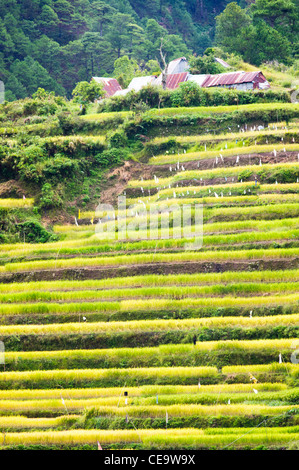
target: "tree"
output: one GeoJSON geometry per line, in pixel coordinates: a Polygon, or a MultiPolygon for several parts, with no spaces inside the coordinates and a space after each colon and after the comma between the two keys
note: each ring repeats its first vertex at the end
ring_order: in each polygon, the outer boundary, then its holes
{"type": "Polygon", "coordinates": [[[277,21],[285,26],[292,25],[298,20],[295,4],[290,0],[256,0],[256,2],[250,6],[253,13],[254,17],[258,17],[263,19],[274,29],[277,25],[277,21]]]}
{"type": "Polygon", "coordinates": [[[8,78],[5,83],[5,99],[8,101],[19,99],[25,99],[28,94],[26,89],[13,74],[10,74],[8,78]]]}
{"type": "Polygon", "coordinates": [[[281,35],[276,29],[272,28],[262,20],[259,21],[255,28],[255,40],[252,47],[245,56],[245,59],[251,63],[258,65],[266,61],[276,60],[286,64],[290,61],[291,45],[287,38],[281,35]]]}
{"type": "Polygon", "coordinates": [[[28,96],[33,94],[39,87],[43,88],[49,91],[55,91],[58,95],[63,96],[65,95],[65,91],[63,87],[56,82],[50,75],[45,68],[40,65],[38,61],[35,60],[31,57],[26,57],[23,61],[17,60],[12,64],[11,68],[11,72],[15,77],[26,89],[28,96]]]}
{"type": "Polygon", "coordinates": [[[58,35],[57,39],[60,44],[65,44],[69,41],[74,39],[86,31],[87,27],[85,19],[77,12],[75,6],[70,2],[66,0],[58,0],[54,2],[53,7],[58,17],[58,35]]]}
{"type": "Polygon", "coordinates": [[[169,65],[166,60],[167,53],[163,51],[163,38],[161,38],[161,42],[159,51],[162,65],[161,69],[162,79],[162,86],[165,91],[167,87],[168,65],[169,67],[169,65]]]}
{"type": "Polygon", "coordinates": [[[46,5],[43,5],[41,13],[38,19],[38,22],[42,32],[46,34],[51,36],[55,30],[58,26],[59,22],[59,19],[57,14],[50,6],[46,5]]]}
{"type": "Polygon", "coordinates": [[[144,64],[144,71],[146,74],[147,75],[156,75],[160,74],[160,68],[159,64],[157,60],[150,60],[144,64]]]}
{"type": "Polygon", "coordinates": [[[252,12],[254,24],[258,24],[262,20],[273,29],[274,29],[280,33],[281,37],[287,38],[292,43],[298,42],[299,24],[298,20],[299,16],[299,3],[297,0],[296,5],[293,1],[287,0],[257,0],[256,3],[251,5],[250,11],[252,12]]]}
{"type": "Polygon", "coordinates": [[[129,32],[130,30],[129,25],[135,23],[131,15],[118,13],[113,16],[113,20],[112,25],[108,34],[107,33],[107,38],[111,44],[112,48],[114,49],[116,53],[118,58],[120,58],[122,49],[126,48],[130,43],[130,39],[129,32]]]}
{"type": "Polygon", "coordinates": [[[113,66],[115,58],[115,54],[111,47],[110,43],[104,38],[100,37],[99,33],[85,33],[81,40],[84,47],[84,53],[85,75],[88,80],[93,76],[98,75],[100,70],[104,70],[106,73],[113,70],[113,66]]]}
{"type": "Polygon", "coordinates": [[[13,53],[15,46],[13,41],[4,24],[0,18],[0,49],[1,53],[3,51],[5,55],[8,54],[6,55],[13,53]]]}
{"type": "Polygon", "coordinates": [[[169,60],[182,56],[188,56],[191,52],[186,45],[182,39],[179,35],[172,34],[168,34],[168,31],[157,23],[155,20],[152,19],[147,21],[147,24],[145,30],[145,40],[141,48],[143,54],[143,58],[147,60],[157,59],[157,53],[160,57],[160,53],[161,37],[163,40],[163,49],[167,56],[169,60]]]}
{"type": "Polygon", "coordinates": [[[217,74],[225,72],[225,68],[219,64],[215,61],[215,57],[212,55],[206,55],[202,56],[193,56],[189,58],[190,72],[192,74],[217,74]]]}
{"type": "Polygon", "coordinates": [[[153,19],[149,19],[147,22],[145,31],[146,35],[146,38],[153,44],[160,41],[160,38],[165,36],[166,34],[167,36],[167,30],[160,25],[159,25],[157,21],[153,19]]]}
{"type": "Polygon", "coordinates": [[[235,52],[240,53],[243,55],[250,46],[250,42],[244,42],[249,40],[254,33],[254,31],[251,18],[235,1],[227,6],[223,13],[216,17],[216,44],[230,52],[235,52]]]}
{"type": "Polygon", "coordinates": [[[84,47],[85,54],[88,59],[86,62],[86,66],[87,76],[89,72],[93,77],[94,75],[94,57],[95,51],[100,40],[100,34],[98,33],[88,32],[83,35],[81,41],[84,47]]]}
{"type": "Polygon", "coordinates": [[[95,101],[103,97],[105,93],[103,89],[103,85],[93,80],[90,83],[85,81],[79,82],[76,86],[72,93],[74,97],[74,101],[83,105],[86,105],[95,101]]]}
{"type": "Polygon", "coordinates": [[[47,69],[48,72],[56,78],[60,75],[61,69],[60,59],[61,55],[61,49],[58,43],[54,41],[44,34],[41,38],[34,42],[33,47],[33,51],[32,55],[43,67],[47,69]]]}
{"type": "Polygon", "coordinates": [[[140,75],[138,64],[136,60],[131,59],[126,55],[117,59],[114,64],[114,75],[122,86],[126,88],[134,77],[137,75],[140,75]]]}
{"type": "Polygon", "coordinates": [[[60,72],[61,80],[64,86],[67,91],[69,97],[71,97],[72,90],[79,81],[90,80],[91,77],[89,73],[87,75],[86,67],[86,63],[84,47],[80,40],[70,41],[67,45],[60,47],[60,72]]]}
{"type": "Polygon", "coordinates": [[[277,60],[288,63],[291,50],[289,41],[283,34],[265,22],[262,18],[272,14],[270,23],[274,24],[277,19],[280,18],[284,10],[292,11],[292,9],[288,10],[286,5],[290,6],[291,2],[288,0],[273,0],[267,1],[261,0],[257,0],[256,3],[251,5],[250,10],[253,11],[253,19],[235,2],[229,4],[223,13],[216,18],[216,40],[218,44],[224,48],[227,52],[240,54],[245,61],[252,63],[259,66],[263,61],[276,59],[277,60]],[[279,4],[280,8],[278,12],[269,10],[268,4],[272,4],[272,7],[279,4]]]}
{"type": "Polygon", "coordinates": [[[101,32],[100,33],[101,38],[103,35],[103,27],[104,25],[112,22],[112,17],[115,12],[116,14],[116,10],[112,7],[106,3],[102,1],[96,1],[91,4],[92,15],[95,31],[101,32]]]}
{"type": "Polygon", "coordinates": [[[25,35],[22,30],[18,27],[18,23],[15,17],[9,12],[4,18],[3,23],[8,33],[13,40],[14,44],[14,57],[17,58],[22,59],[28,55],[31,55],[32,49],[32,45],[29,39],[25,35]]]}
{"type": "Polygon", "coordinates": [[[35,93],[33,93],[32,98],[34,99],[43,100],[47,100],[52,99],[55,97],[55,93],[53,92],[48,92],[44,89],[39,87],[35,93]]]}
{"type": "Polygon", "coordinates": [[[129,48],[129,53],[130,57],[132,55],[134,46],[137,46],[143,41],[144,37],[144,31],[141,27],[134,23],[129,23],[128,26],[128,34],[130,39],[129,48]]]}

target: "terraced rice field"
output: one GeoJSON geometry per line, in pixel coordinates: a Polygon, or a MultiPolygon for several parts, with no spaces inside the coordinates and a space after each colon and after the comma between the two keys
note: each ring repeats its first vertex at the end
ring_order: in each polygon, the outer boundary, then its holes
{"type": "Polygon", "coordinates": [[[31,198],[17,199],[12,199],[6,198],[8,199],[0,199],[0,209],[4,209],[23,208],[27,208],[32,206],[34,202],[35,201],[31,198]]]}
{"type": "MultiPolygon", "coordinates": [[[[0,245],[0,339],[5,345],[5,364],[0,365],[0,445],[6,448],[96,449],[98,440],[105,449],[287,449],[299,442],[299,366],[297,356],[299,344],[299,204],[299,160],[298,123],[290,123],[289,127],[273,125],[259,131],[253,129],[235,133],[200,136],[173,136],[181,148],[149,156],[143,164],[146,176],[129,180],[121,193],[127,197],[125,206],[116,210],[112,219],[109,211],[81,211],[77,225],[57,225],[54,231],[62,237],[58,243],[0,245]],[[176,228],[174,214],[185,204],[203,204],[203,245],[200,250],[184,249],[195,238],[193,233],[173,237],[176,228]],[[158,207],[156,237],[149,238],[149,210],[158,207]],[[109,237],[106,231],[121,223],[127,232],[125,238],[109,237]],[[169,233],[164,224],[168,206],[174,206],[169,233]],[[100,224],[104,231],[101,238],[96,232],[100,224]]],[[[160,136],[146,145],[162,148],[170,139],[160,136]]],[[[195,230],[196,220],[193,207],[188,218],[195,230]]]]}

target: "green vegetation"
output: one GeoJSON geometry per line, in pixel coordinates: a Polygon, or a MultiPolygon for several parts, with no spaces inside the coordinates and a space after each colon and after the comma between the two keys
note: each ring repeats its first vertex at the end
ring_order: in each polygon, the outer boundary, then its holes
{"type": "Polygon", "coordinates": [[[259,64],[264,61],[269,60],[277,60],[286,64],[290,63],[292,51],[296,50],[296,43],[298,35],[298,27],[296,23],[298,19],[298,5],[292,2],[287,1],[263,0],[257,0],[254,4],[249,6],[248,11],[241,9],[236,2],[229,3],[224,12],[219,15],[216,19],[216,43],[227,51],[242,55],[249,62],[255,64],[259,64]]]}
{"type": "Polygon", "coordinates": [[[299,340],[299,221],[298,104],[294,102],[298,64],[298,7],[294,1],[217,2],[177,1],[150,2],[130,1],[32,1],[11,0],[0,6],[0,78],[6,85],[6,101],[0,107],[0,415],[1,449],[46,450],[93,450],[99,442],[104,449],[202,449],[295,449],[299,440],[299,369],[297,356],[299,340]],[[135,77],[160,74],[159,47],[167,61],[185,55],[196,75],[223,71],[215,57],[227,60],[231,70],[262,71],[271,85],[271,90],[202,89],[188,81],[173,91],[151,87],[97,102],[103,95],[103,87],[90,77],[115,77],[124,88],[135,77]],[[204,235],[201,249],[192,245],[199,228],[204,235]],[[150,235],[152,207],[157,211],[155,233],[150,235]],[[197,215],[195,205],[203,205],[203,228],[197,215]],[[191,224],[191,231],[179,228],[182,220],[191,224]],[[126,196],[126,202],[118,208],[117,196],[126,196]],[[186,204],[192,207],[182,217],[181,210],[186,204]]]}
{"type": "MultiPolygon", "coordinates": [[[[297,57],[298,31],[298,6],[296,2],[283,0],[268,2],[260,0],[253,4],[243,1],[229,3],[210,0],[205,2],[189,1],[174,2],[170,0],[142,3],[138,0],[125,0],[120,4],[113,0],[107,2],[78,0],[74,2],[36,1],[11,0],[0,7],[1,19],[0,27],[2,51],[1,60],[1,78],[6,84],[6,100],[22,99],[35,93],[39,87],[69,97],[78,82],[89,82],[93,76],[114,76],[125,87],[134,76],[150,75],[159,73],[161,64],[157,62],[162,37],[164,52],[168,60],[183,56],[192,57],[191,70],[195,73],[216,73],[226,70],[214,61],[214,56],[223,58],[229,62],[232,68],[240,69],[239,64],[242,59],[258,66],[266,62],[278,61],[278,71],[285,67],[289,73],[298,73],[297,57]]],[[[292,83],[287,83],[287,88],[291,88],[292,83]]]]}

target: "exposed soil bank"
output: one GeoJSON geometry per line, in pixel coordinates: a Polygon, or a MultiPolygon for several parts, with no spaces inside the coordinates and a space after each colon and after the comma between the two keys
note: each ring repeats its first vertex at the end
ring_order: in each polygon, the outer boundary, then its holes
{"type": "MultiPolygon", "coordinates": [[[[131,161],[125,163],[122,167],[116,168],[107,175],[107,183],[103,186],[101,194],[100,202],[105,203],[114,204],[117,200],[117,196],[121,194],[125,191],[128,197],[136,197],[144,195],[139,188],[128,188],[127,185],[130,180],[140,180],[140,186],[142,186],[141,177],[144,181],[154,179],[154,175],[161,178],[171,177],[175,175],[176,171],[170,171],[170,167],[174,168],[174,164],[154,165],[144,164],[131,161]]],[[[225,156],[223,163],[219,157],[217,166],[214,158],[210,158],[186,162],[183,163],[185,170],[207,170],[217,168],[239,167],[251,165],[259,165],[260,161],[264,164],[274,164],[292,162],[298,162],[298,152],[284,152],[280,151],[275,158],[273,153],[257,153],[240,155],[238,164],[236,161],[237,156],[225,156]]],[[[192,181],[180,181],[180,186],[190,186],[203,185],[203,182],[191,180],[192,181]]],[[[224,177],[211,180],[205,180],[205,184],[219,184],[226,182],[224,177]]],[[[152,195],[157,193],[157,188],[152,188],[149,193],[152,195]]],[[[180,156],[174,157],[176,163],[180,160],[180,156]]],[[[249,180],[254,181],[254,176],[249,180]]],[[[148,194],[147,189],[144,193],[148,194]]]]}
{"type": "MultiPolygon", "coordinates": [[[[207,159],[195,161],[183,162],[183,166],[186,171],[195,170],[212,170],[216,168],[227,168],[259,165],[271,164],[278,164],[298,162],[298,152],[278,152],[275,158],[272,153],[239,155],[239,163],[236,163],[237,156],[224,157],[223,163],[219,157],[217,165],[215,159],[207,159]]],[[[174,164],[168,164],[164,165],[143,165],[144,171],[144,180],[149,179],[154,179],[154,175],[161,178],[173,177],[177,174],[183,175],[184,172],[180,170],[178,173],[174,171],[174,164]],[[171,166],[172,171],[169,170],[171,166]]],[[[202,182],[198,179],[183,179],[176,183],[179,187],[198,186],[204,186],[222,184],[228,184],[232,182],[232,178],[225,179],[226,176],[214,178],[205,178],[202,182]]],[[[139,187],[137,188],[126,188],[126,195],[131,198],[138,197],[144,197],[144,195],[139,187]]],[[[246,182],[260,181],[259,175],[253,174],[246,178],[246,182]]],[[[150,188],[150,190],[145,189],[145,195],[153,195],[158,192],[157,188],[150,188]]],[[[142,181],[140,180],[140,186],[142,186],[142,181]]],[[[140,178],[129,178],[132,179],[138,179],[140,178]]],[[[237,181],[235,176],[234,180],[237,181]]]]}
{"type": "MultiPolygon", "coordinates": [[[[292,162],[298,161],[298,152],[288,152],[278,151],[276,157],[274,157],[273,152],[269,153],[255,153],[239,155],[239,164],[236,163],[237,155],[223,157],[223,161],[219,158],[216,166],[216,158],[209,158],[201,160],[187,161],[182,163],[186,170],[204,170],[224,167],[222,168],[250,165],[259,165],[261,159],[262,164],[274,164],[292,162]]],[[[164,171],[168,171],[169,175],[174,173],[169,170],[169,164],[165,165],[160,165],[154,166],[155,170],[163,168],[164,171]]],[[[176,162],[181,160],[178,154],[176,162]]]]}
{"type": "Polygon", "coordinates": [[[184,262],[129,265],[110,267],[95,267],[49,270],[9,273],[4,273],[0,275],[0,283],[43,281],[60,280],[76,280],[101,279],[121,277],[138,276],[146,274],[157,274],[161,275],[176,274],[185,274],[236,271],[277,270],[295,269],[299,269],[299,258],[292,258],[290,259],[269,259],[265,260],[261,259],[246,261],[239,261],[211,262],[207,261],[201,262],[184,262]]]}

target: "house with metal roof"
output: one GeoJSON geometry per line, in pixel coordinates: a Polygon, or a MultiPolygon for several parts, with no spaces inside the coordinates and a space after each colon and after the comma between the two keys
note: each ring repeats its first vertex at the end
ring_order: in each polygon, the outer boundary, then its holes
{"type": "MultiPolygon", "coordinates": [[[[168,64],[167,73],[167,77],[166,88],[172,90],[176,89],[179,85],[181,83],[188,81],[189,74],[188,69],[189,71],[189,65],[187,60],[184,56],[179,58],[172,61],[168,64]]],[[[161,73],[154,83],[155,85],[160,86],[162,85],[162,75],[161,73]]]]}
{"type": "MultiPolygon", "coordinates": [[[[181,83],[188,81],[189,76],[189,72],[181,72],[183,73],[170,74],[168,73],[167,75],[166,88],[172,90],[176,89],[180,84],[181,83]]],[[[160,75],[154,83],[154,85],[161,86],[162,84],[162,75],[160,75]]]]}
{"type": "Polygon", "coordinates": [[[209,75],[204,74],[196,75],[191,75],[191,73],[188,77],[188,81],[191,81],[196,83],[199,87],[203,87],[203,84],[206,80],[208,76],[209,75]]]}
{"type": "Polygon", "coordinates": [[[92,77],[92,81],[93,80],[103,85],[103,88],[106,93],[105,98],[109,97],[114,96],[117,91],[122,90],[121,86],[115,78],[99,77],[92,77]]]}
{"type": "Polygon", "coordinates": [[[141,90],[143,88],[150,85],[154,84],[157,78],[157,76],[145,76],[141,77],[134,77],[130,83],[128,87],[129,91],[133,90],[137,92],[141,90]]]}
{"type": "MultiPolygon", "coordinates": [[[[167,89],[174,90],[182,83],[189,81],[193,81],[203,88],[210,88],[214,87],[231,88],[239,90],[269,89],[270,85],[261,71],[249,72],[240,71],[211,75],[193,75],[189,73],[189,65],[185,57],[181,57],[170,62],[168,68],[166,87],[167,89]]],[[[127,89],[122,89],[117,80],[113,78],[99,77],[93,77],[92,79],[103,84],[106,95],[105,97],[118,96],[123,96],[132,91],[138,92],[143,88],[149,85],[162,86],[162,74],[157,77],[156,76],[134,77],[127,89]]],[[[221,62],[221,59],[216,60],[221,62]]]]}
{"type": "Polygon", "coordinates": [[[155,82],[157,78],[156,76],[145,76],[141,77],[134,77],[130,83],[128,87],[129,88],[119,90],[113,95],[116,96],[123,96],[127,94],[131,91],[137,92],[139,91],[146,86],[155,84],[155,82]]]}
{"type": "MultiPolygon", "coordinates": [[[[132,91],[138,92],[143,88],[149,85],[158,86],[162,86],[162,73],[159,77],[154,76],[138,77],[134,77],[127,89],[117,91],[114,96],[123,96],[132,91]]],[[[189,73],[186,71],[178,73],[172,73],[168,72],[167,77],[167,89],[174,90],[180,85],[178,84],[188,81],[189,73]]],[[[186,69],[186,65],[183,58],[171,62],[169,70],[182,70],[186,69]]]]}
{"type": "Polygon", "coordinates": [[[240,71],[238,72],[234,72],[212,75],[190,75],[188,80],[194,81],[204,88],[218,87],[227,88],[231,88],[239,90],[245,90],[266,89],[270,88],[270,85],[261,71],[249,72],[240,71]]]}

